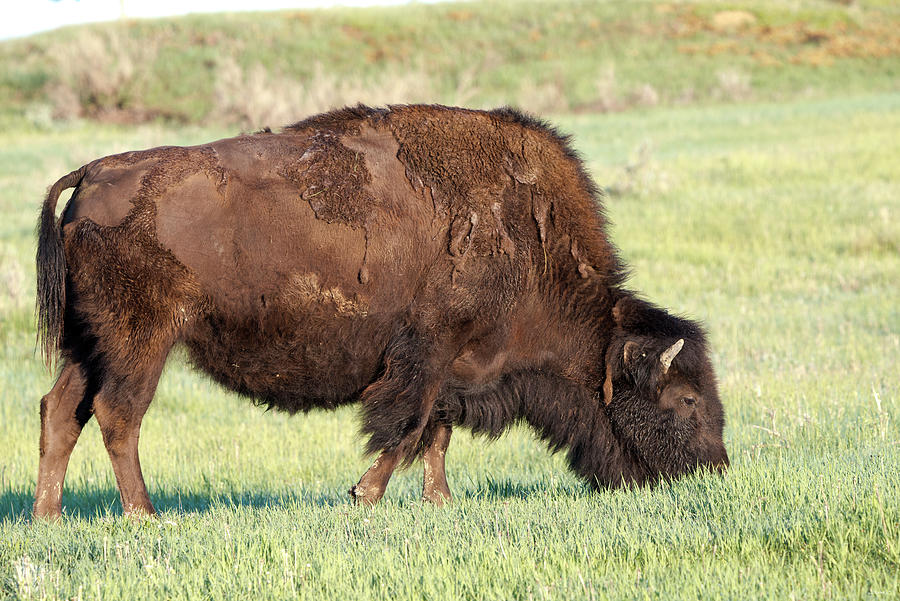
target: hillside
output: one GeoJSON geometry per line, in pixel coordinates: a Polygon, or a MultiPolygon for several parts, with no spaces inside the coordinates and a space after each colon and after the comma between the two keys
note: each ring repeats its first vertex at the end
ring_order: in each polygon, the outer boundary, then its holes
{"type": "Polygon", "coordinates": [[[421,101],[480,106],[515,104],[537,113],[606,112],[661,105],[784,100],[900,90],[900,6],[885,0],[847,3],[812,0],[787,3],[765,0],[729,2],[635,3],[568,0],[557,2],[488,2],[377,8],[206,15],[154,20],[138,20],[70,27],[0,44],[0,126],[47,126],[79,118],[126,123],[160,120],[176,123],[227,124],[249,127],[281,124],[330,107],[360,101],[376,104],[421,101]]]}

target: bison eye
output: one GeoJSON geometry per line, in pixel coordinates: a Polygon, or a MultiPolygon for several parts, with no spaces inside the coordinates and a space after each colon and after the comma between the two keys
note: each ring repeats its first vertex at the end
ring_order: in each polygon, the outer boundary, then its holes
{"type": "Polygon", "coordinates": [[[687,406],[692,406],[696,403],[696,399],[693,397],[683,397],[682,402],[687,406]]]}

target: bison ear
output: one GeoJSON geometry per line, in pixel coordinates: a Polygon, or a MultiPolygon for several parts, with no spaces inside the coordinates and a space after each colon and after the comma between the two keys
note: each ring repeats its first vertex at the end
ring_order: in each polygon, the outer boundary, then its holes
{"type": "Polygon", "coordinates": [[[626,365],[630,365],[636,356],[638,352],[639,348],[639,344],[633,341],[627,341],[624,346],[623,354],[623,358],[626,365]]]}
{"type": "Polygon", "coordinates": [[[611,403],[613,395],[612,379],[612,371],[611,366],[609,362],[607,362],[606,375],[605,381],[603,387],[603,392],[604,404],[608,405],[611,403]]]}
{"type": "Polygon", "coordinates": [[[603,395],[605,404],[609,406],[613,397],[613,381],[615,373],[622,370],[622,366],[629,366],[635,359],[640,351],[640,346],[637,342],[631,341],[626,341],[623,347],[619,350],[615,345],[608,351],[606,359],[606,375],[603,387],[603,395]],[[621,359],[618,355],[620,351],[622,353],[621,359]]]}
{"type": "Polygon", "coordinates": [[[605,379],[603,387],[603,396],[605,405],[609,405],[613,398],[613,386],[612,384],[615,372],[614,365],[618,362],[615,356],[615,352],[611,350],[607,353],[606,362],[606,370],[605,379]]]}
{"type": "Polygon", "coordinates": [[[629,301],[628,297],[623,297],[616,302],[612,309],[612,316],[615,324],[620,327],[624,327],[625,315],[628,308],[629,301]]]}

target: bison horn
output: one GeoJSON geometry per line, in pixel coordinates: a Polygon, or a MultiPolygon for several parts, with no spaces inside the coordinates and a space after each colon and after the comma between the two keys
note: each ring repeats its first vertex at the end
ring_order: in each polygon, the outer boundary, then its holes
{"type": "Polygon", "coordinates": [[[680,339],[663,352],[660,358],[661,363],[663,367],[663,373],[667,373],[668,370],[672,362],[684,345],[684,339],[680,339]]]}

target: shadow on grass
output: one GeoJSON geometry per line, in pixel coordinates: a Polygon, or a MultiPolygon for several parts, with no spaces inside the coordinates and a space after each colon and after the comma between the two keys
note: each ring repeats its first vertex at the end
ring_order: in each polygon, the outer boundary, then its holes
{"type": "MultiPolygon", "coordinates": [[[[269,491],[231,490],[218,492],[206,491],[172,491],[150,490],[150,497],[159,514],[169,513],[182,514],[203,513],[222,508],[283,508],[293,506],[333,507],[350,503],[344,492],[316,490],[300,490],[290,493],[269,491]]],[[[123,514],[118,491],[112,487],[77,487],[73,489],[65,489],[63,496],[63,514],[69,518],[88,519],[123,514]]],[[[0,523],[30,520],[33,501],[33,492],[17,490],[0,492],[0,523]]]]}
{"type": "Polygon", "coordinates": [[[556,497],[562,496],[571,497],[583,495],[587,489],[580,484],[568,485],[557,481],[551,482],[544,480],[519,481],[508,479],[491,479],[481,487],[470,486],[456,494],[457,497],[477,500],[498,501],[544,496],[550,494],[556,497]]]}
{"type": "MultiPolygon", "coordinates": [[[[150,490],[150,497],[157,511],[162,514],[168,513],[183,514],[204,513],[220,508],[253,509],[299,507],[333,507],[351,504],[345,491],[321,489],[312,490],[300,488],[293,492],[231,489],[223,491],[195,490],[150,490]]],[[[524,499],[546,495],[574,497],[586,493],[583,487],[539,480],[524,482],[507,479],[490,480],[481,486],[473,482],[464,487],[457,487],[453,492],[456,499],[499,501],[514,499],[524,499]]],[[[118,489],[109,486],[95,487],[78,486],[64,489],[63,512],[65,516],[81,519],[90,519],[123,514],[118,489]]],[[[0,491],[0,523],[30,520],[33,501],[33,490],[21,490],[0,491]]],[[[401,507],[421,502],[418,493],[407,494],[396,491],[392,496],[390,487],[386,496],[401,507]]]]}

